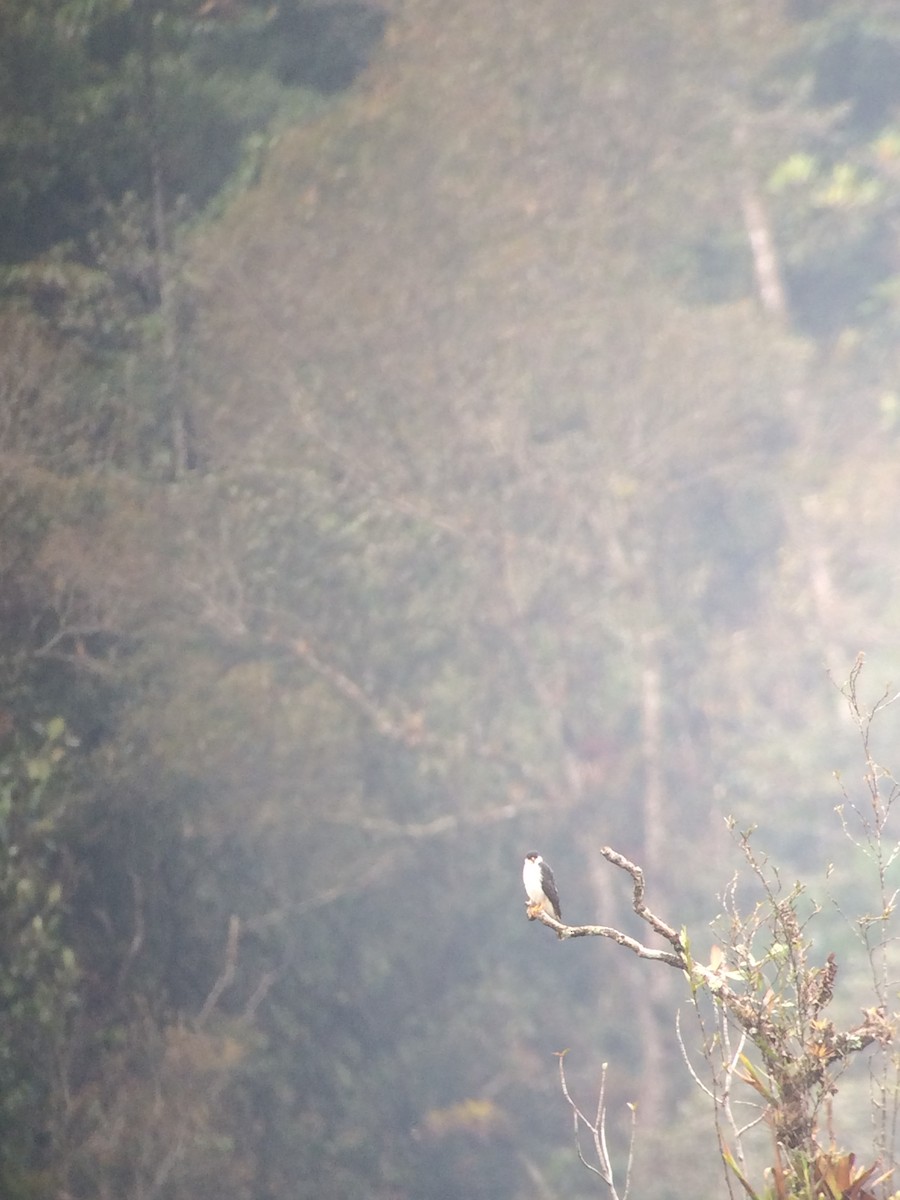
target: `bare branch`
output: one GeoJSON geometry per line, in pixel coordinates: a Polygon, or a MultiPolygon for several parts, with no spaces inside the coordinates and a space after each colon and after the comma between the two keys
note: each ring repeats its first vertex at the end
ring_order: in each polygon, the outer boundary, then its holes
{"type": "Polygon", "coordinates": [[[653,949],[644,945],[636,939],[615,928],[596,925],[569,926],[558,921],[544,911],[526,907],[529,920],[538,920],[556,932],[561,939],[598,936],[607,938],[630,950],[640,958],[663,962],[679,970],[687,970],[688,964],[681,938],[677,932],[648,909],[643,900],[645,887],[643,872],[639,867],[623,855],[604,845],[599,851],[609,862],[628,872],[634,882],[633,910],[657,933],[668,941],[674,947],[673,951],[653,949]]]}
{"type": "Polygon", "coordinates": [[[634,1152],[636,1123],[636,1107],[632,1104],[627,1105],[631,1112],[631,1128],[624,1186],[621,1196],[617,1189],[606,1136],[606,1081],[608,1064],[604,1063],[601,1070],[601,1079],[595,1118],[591,1121],[579,1107],[570,1093],[565,1072],[564,1062],[567,1051],[558,1053],[561,1090],[572,1111],[574,1135],[577,1154],[582,1165],[603,1180],[614,1200],[627,1200],[630,1188],[634,1152]],[[581,1126],[590,1131],[598,1166],[588,1161],[583,1152],[580,1139],[581,1126]]]}
{"type": "Polygon", "coordinates": [[[680,934],[650,911],[643,902],[645,888],[643,871],[623,855],[604,845],[599,851],[607,860],[630,874],[634,883],[633,908],[636,914],[649,924],[659,934],[672,944],[676,951],[680,960],[679,965],[684,966],[684,950],[680,934]]]}
{"type": "Polygon", "coordinates": [[[280,975],[281,970],[270,970],[263,973],[257,986],[244,1008],[242,1019],[247,1022],[253,1021],[257,1010],[280,975]]]}
{"type": "Polygon", "coordinates": [[[352,870],[347,871],[346,876],[328,888],[319,888],[315,893],[295,902],[279,906],[257,916],[246,919],[243,927],[246,932],[258,933],[264,930],[282,925],[289,920],[325,907],[347,896],[359,895],[367,890],[372,884],[385,877],[393,867],[395,860],[394,852],[389,851],[370,856],[369,866],[364,867],[359,863],[352,864],[352,870]]]}
{"type": "Polygon", "coordinates": [[[637,940],[614,928],[594,925],[571,926],[561,923],[542,910],[533,911],[529,910],[527,914],[529,920],[537,920],[554,930],[562,940],[581,937],[605,937],[630,950],[639,957],[648,960],[664,962],[680,970],[686,970],[686,963],[683,957],[671,951],[653,949],[645,946],[637,940]]]}
{"type": "Polygon", "coordinates": [[[214,1009],[225,990],[231,985],[235,976],[240,932],[240,920],[236,915],[232,915],[229,920],[229,924],[226,942],[225,957],[225,963],[222,971],[209,993],[197,1018],[198,1029],[202,1027],[214,1009]]]}
{"type": "Polygon", "coordinates": [[[345,672],[328,660],[302,636],[291,636],[272,631],[266,640],[291,652],[367,719],[379,734],[412,750],[430,750],[456,758],[471,758],[502,767],[514,777],[511,792],[527,788],[543,799],[555,795],[554,785],[531,770],[518,759],[495,744],[468,738],[453,739],[436,735],[427,727],[424,712],[410,708],[395,715],[345,672]]]}
{"type": "Polygon", "coordinates": [[[386,818],[353,815],[342,817],[337,815],[325,818],[333,824],[345,825],[350,827],[388,836],[419,840],[453,833],[466,826],[491,824],[516,818],[524,812],[540,810],[538,802],[517,804],[509,803],[484,811],[457,814],[446,813],[427,821],[415,822],[398,821],[386,818]]]}
{"type": "Polygon", "coordinates": [[[676,1012],[676,1037],[682,1058],[690,1076],[695,1084],[709,1099],[716,1101],[716,1096],[712,1089],[699,1077],[692,1063],[684,1041],[681,1029],[681,1012],[679,1008],[676,1012]]]}
{"type": "Polygon", "coordinates": [[[133,920],[134,928],[131,942],[120,966],[116,982],[116,991],[120,990],[129,972],[143,945],[145,934],[143,889],[140,877],[135,871],[129,870],[132,886],[134,916],[133,920]]]}
{"type": "Polygon", "coordinates": [[[363,688],[337,667],[323,659],[303,637],[295,637],[289,642],[290,650],[318,675],[323,678],[345,699],[368,719],[380,734],[406,744],[414,744],[419,740],[416,735],[416,723],[411,714],[399,722],[365,692],[363,688]]]}

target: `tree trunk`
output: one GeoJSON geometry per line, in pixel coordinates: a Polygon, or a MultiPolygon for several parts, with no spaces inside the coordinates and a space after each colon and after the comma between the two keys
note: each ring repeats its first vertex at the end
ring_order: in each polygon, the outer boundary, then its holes
{"type": "Polygon", "coordinates": [[[169,231],[166,207],[166,190],[162,160],[162,137],[160,125],[157,84],[154,20],[156,11],[152,0],[138,0],[144,112],[150,190],[152,234],[159,300],[161,335],[160,345],[162,364],[162,405],[169,428],[172,479],[178,481],[185,473],[189,464],[189,447],[187,415],[180,394],[178,371],[178,345],[176,281],[171,261],[169,231]]]}
{"type": "MultiPolygon", "coordinates": [[[[643,664],[641,676],[641,753],[643,784],[643,866],[647,880],[658,883],[665,874],[666,820],[667,795],[663,766],[662,673],[657,637],[651,632],[642,637],[643,664]]],[[[643,1055],[641,1073],[640,1108],[642,1119],[649,1127],[656,1128],[660,1125],[665,1108],[665,1046],[659,1015],[663,1010],[667,989],[663,972],[647,972],[636,998],[636,1018],[643,1055]]]]}
{"type": "Polygon", "coordinates": [[[738,166],[739,198],[745,229],[751,250],[758,293],[763,309],[785,326],[789,325],[790,315],[787,295],[767,209],[746,160],[746,131],[739,122],[734,128],[733,139],[738,166]]]}

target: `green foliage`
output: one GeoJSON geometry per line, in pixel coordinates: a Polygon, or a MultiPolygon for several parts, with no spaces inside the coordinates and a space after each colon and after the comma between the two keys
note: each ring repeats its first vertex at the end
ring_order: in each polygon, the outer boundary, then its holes
{"type": "Polygon", "coordinates": [[[56,717],[32,734],[16,733],[10,714],[5,712],[0,767],[0,936],[3,966],[0,976],[0,1127],[3,1131],[0,1174],[5,1194],[16,1194],[48,1155],[58,1125],[60,1059],[65,1053],[78,1003],[79,975],[75,954],[64,932],[64,914],[71,882],[63,841],[67,816],[66,798],[60,779],[60,765],[65,753],[67,734],[64,722],[56,717]]]}
{"type": "MultiPolygon", "coordinates": [[[[101,228],[109,209],[131,193],[149,199],[148,130],[139,7],[106,3],[77,7],[69,3],[46,3],[38,20],[34,6],[10,0],[3,6],[4,36],[0,53],[0,94],[4,101],[0,138],[5,166],[0,184],[0,261],[20,263],[72,242],[79,256],[90,260],[89,235],[101,228]]],[[[245,139],[259,135],[282,111],[297,120],[312,103],[309,95],[297,98],[290,87],[272,77],[266,52],[253,52],[260,39],[260,18],[251,5],[237,23],[203,22],[192,9],[176,3],[154,5],[152,59],[159,99],[158,118],[163,150],[162,163],[170,205],[185,201],[193,213],[203,208],[236,171],[245,139]]],[[[267,31],[270,54],[285,52],[285,39],[275,30],[267,31]]]]}

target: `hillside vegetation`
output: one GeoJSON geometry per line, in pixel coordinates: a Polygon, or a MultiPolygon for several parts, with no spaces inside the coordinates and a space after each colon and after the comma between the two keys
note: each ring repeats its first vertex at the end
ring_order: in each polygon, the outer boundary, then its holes
{"type": "MultiPolygon", "coordinates": [[[[563,941],[524,919],[521,856],[538,849],[553,863],[567,921],[631,928],[631,889],[599,852],[608,843],[643,866],[655,908],[691,929],[693,954],[706,962],[722,895],[742,857],[725,824],[752,825],[787,886],[802,877],[830,912],[873,912],[858,858],[833,811],[868,767],[838,688],[863,649],[873,698],[898,670],[900,16],[886,0],[667,0],[477,0],[353,3],[1,0],[0,159],[0,896],[0,1193],[14,1200],[514,1200],[599,1194],[576,1158],[554,1053],[565,1049],[572,1090],[592,1096],[605,1060],[612,1145],[624,1154],[629,1102],[637,1103],[636,1194],[659,1200],[726,1193],[709,1114],[681,1059],[672,1014],[689,989],[604,941],[563,941]]],[[[846,926],[828,916],[813,958],[838,957],[836,1004],[857,1013],[865,957],[846,926]]],[[[893,710],[884,710],[869,765],[894,752],[893,710]]],[[[868,1116],[858,1108],[838,1135],[862,1150],[868,1116]]]]}

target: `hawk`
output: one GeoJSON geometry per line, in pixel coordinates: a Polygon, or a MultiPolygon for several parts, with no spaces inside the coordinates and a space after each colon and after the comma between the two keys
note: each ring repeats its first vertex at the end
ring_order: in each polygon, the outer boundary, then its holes
{"type": "Polygon", "coordinates": [[[562,919],[558,892],[552,871],[540,854],[533,852],[526,855],[523,868],[523,881],[528,901],[528,913],[530,920],[541,910],[559,921],[562,919]]]}

